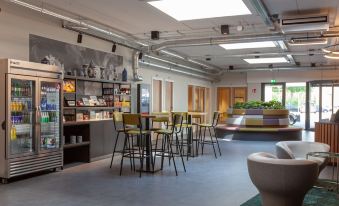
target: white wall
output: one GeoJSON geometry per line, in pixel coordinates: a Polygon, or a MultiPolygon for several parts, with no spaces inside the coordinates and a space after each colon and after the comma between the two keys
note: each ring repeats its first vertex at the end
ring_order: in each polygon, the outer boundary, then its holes
{"type": "MultiPolygon", "coordinates": [[[[76,44],[77,33],[61,28],[61,22],[55,19],[31,10],[16,6],[12,4],[2,1],[0,1],[0,6],[2,10],[0,14],[0,58],[11,58],[23,60],[29,60],[29,34],[33,34],[65,42],[72,44],[76,44]]],[[[152,78],[156,76],[159,78],[174,80],[174,86],[173,90],[174,94],[174,102],[173,109],[179,111],[187,111],[188,105],[188,85],[191,84],[212,88],[212,84],[208,81],[203,80],[177,73],[170,72],[158,69],[157,70],[146,68],[140,69],[140,73],[143,77],[143,83],[151,84],[152,78]]],[[[81,46],[103,51],[110,52],[112,45],[111,43],[84,35],[81,46]]],[[[132,62],[132,50],[119,46],[118,45],[116,52],[117,55],[123,56],[123,65],[128,71],[129,79],[131,79],[132,72],[131,68],[132,62]]],[[[133,105],[131,106],[135,108],[135,100],[133,105]]],[[[133,85],[134,89],[137,85],[133,85]]]]}

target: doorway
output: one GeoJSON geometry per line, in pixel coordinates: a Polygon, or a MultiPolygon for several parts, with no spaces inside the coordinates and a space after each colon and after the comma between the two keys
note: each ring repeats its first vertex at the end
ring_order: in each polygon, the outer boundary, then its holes
{"type": "Polygon", "coordinates": [[[307,86],[308,92],[308,101],[305,110],[308,117],[306,123],[306,128],[314,131],[315,122],[326,121],[330,120],[332,114],[338,110],[339,106],[339,80],[324,80],[322,81],[314,81],[308,82],[307,86]]]}

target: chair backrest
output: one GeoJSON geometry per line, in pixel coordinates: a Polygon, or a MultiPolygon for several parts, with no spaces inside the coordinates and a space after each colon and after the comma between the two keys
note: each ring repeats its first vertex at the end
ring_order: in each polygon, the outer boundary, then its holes
{"type": "Polygon", "coordinates": [[[181,133],[182,129],[182,126],[184,117],[182,113],[173,113],[172,116],[172,125],[173,123],[172,130],[173,134],[174,132],[177,133],[181,133]]]}
{"type": "Polygon", "coordinates": [[[140,130],[142,129],[141,116],[140,114],[128,114],[124,113],[123,115],[122,113],[123,121],[124,129],[129,128],[131,126],[133,126],[140,129],[140,130]]]}
{"type": "Polygon", "coordinates": [[[122,123],[123,121],[123,112],[119,112],[115,111],[113,113],[113,119],[114,129],[117,130],[117,123],[122,123]]]}
{"type": "Polygon", "coordinates": [[[217,126],[219,120],[220,114],[218,111],[215,111],[213,114],[212,126],[214,127],[217,126]]]}
{"type": "Polygon", "coordinates": [[[172,118],[174,114],[177,114],[182,115],[183,121],[183,123],[188,123],[188,112],[172,112],[172,118]]]}
{"type": "Polygon", "coordinates": [[[154,118],[152,118],[152,122],[165,123],[169,123],[170,119],[170,113],[166,112],[160,112],[156,113],[153,113],[151,114],[157,116],[154,118]]]}

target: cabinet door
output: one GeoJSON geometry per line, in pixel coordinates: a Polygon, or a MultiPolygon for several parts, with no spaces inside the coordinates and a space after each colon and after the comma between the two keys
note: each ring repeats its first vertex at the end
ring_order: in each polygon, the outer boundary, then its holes
{"type": "Polygon", "coordinates": [[[36,106],[37,101],[36,96],[37,82],[37,78],[17,75],[8,75],[7,82],[7,103],[6,107],[7,115],[7,149],[7,156],[14,157],[18,157],[32,154],[32,153],[36,152],[37,147],[36,138],[36,106]]]}
{"type": "Polygon", "coordinates": [[[62,116],[61,113],[61,80],[45,79],[40,79],[39,84],[39,121],[40,123],[38,129],[40,137],[40,142],[39,146],[41,151],[47,151],[59,149],[61,146],[61,136],[62,132],[61,121],[62,116]]]}

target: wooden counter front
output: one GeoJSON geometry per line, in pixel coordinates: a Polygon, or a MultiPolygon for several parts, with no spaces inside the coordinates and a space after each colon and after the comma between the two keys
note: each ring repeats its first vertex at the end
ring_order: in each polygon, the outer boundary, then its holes
{"type": "Polygon", "coordinates": [[[339,123],[325,122],[316,122],[315,125],[315,141],[318,142],[329,144],[331,149],[329,150],[332,152],[339,153],[339,123]]]}

